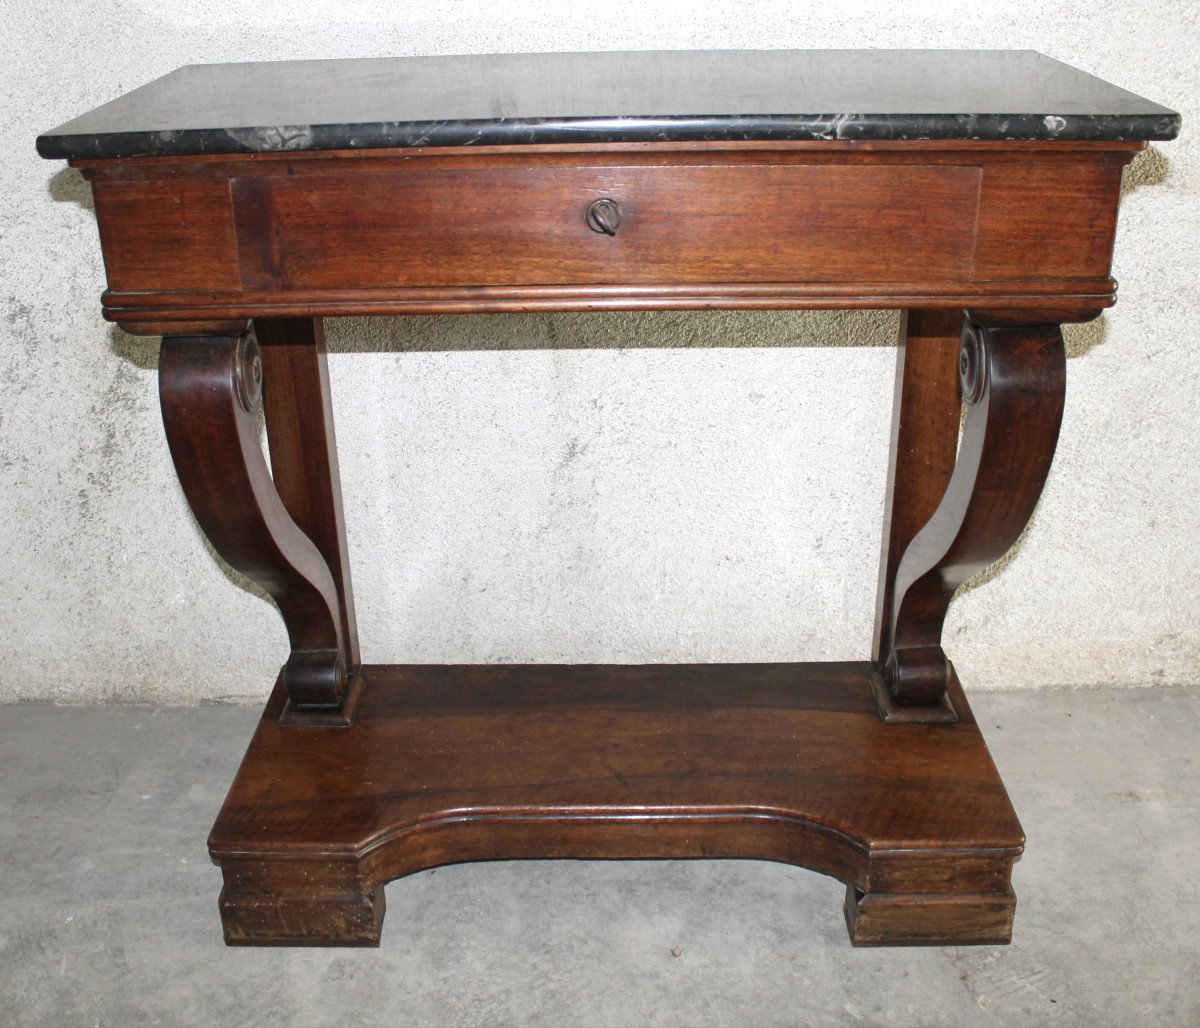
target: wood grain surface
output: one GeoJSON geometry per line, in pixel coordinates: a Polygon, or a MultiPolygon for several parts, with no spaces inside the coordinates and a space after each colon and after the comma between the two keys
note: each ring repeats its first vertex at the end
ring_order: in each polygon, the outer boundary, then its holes
{"type": "Polygon", "coordinates": [[[833,141],[826,145],[624,146],[530,147],[282,154],[79,162],[93,184],[109,279],[105,315],[133,332],[170,331],[170,323],[223,324],[247,318],[554,309],[756,307],[1054,308],[1066,320],[1088,317],[1112,303],[1115,287],[1109,275],[1121,170],[1141,145],[1126,143],[984,145],[967,141],[856,144],[833,141]],[[585,222],[586,206],[600,197],[617,201],[624,215],[615,236],[590,231],[585,222]]]}
{"type": "MultiPolygon", "coordinates": [[[[384,882],[421,869],[464,860],[548,857],[561,858],[755,857],[794,863],[834,876],[871,895],[1004,895],[1024,841],[1021,828],[957,683],[951,689],[959,719],[951,724],[887,725],[877,715],[866,662],[839,664],[584,666],[364,666],[365,691],[355,726],[345,731],[280,727],[281,688],[268,706],[210,837],[210,852],[226,873],[226,930],[234,941],[338,940],[360,941],[363,910],[384,882]],[[314,903],[312,924],[297,933],[306,896],[314,903]],[[349,930],[338,928],[336,896],[345,896],[349,930]],[[266,913],[277,900],[281,913],[274,923],[266,913]]],[[[944,917],[925,930],[930,942],[973,931],[1001,942],[1000,933],[973,923],[962,904],[949,923],[944,917]]]]}

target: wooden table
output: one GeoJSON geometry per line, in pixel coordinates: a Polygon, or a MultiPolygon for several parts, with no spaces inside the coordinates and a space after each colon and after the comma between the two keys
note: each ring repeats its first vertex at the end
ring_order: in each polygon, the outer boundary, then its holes
{"type": "Polygon", "coordinates": [[[1176,114],[1033,52],[848,51],[539,55],[188,66],[38,139],[43,156],[68,159],[91,180],[108,278],[103,314],[129,332],[161,336],[160,393],[168,444],[194,514],[220,555],[276,598],[292,648],[208,843],[226,883],[219,902],[228,943],[282,945],[377,944],[387,880],[444,863],[503,858],[755,857],[799,864],[847,883],[846,918],[854,944],[1006,943],[1016,904],[1009,877],[1025,838],[941,642],[942,621],[956,588],[1011,547],[1036,504],[1052,459],[1063,409],[1065,360],[1060,324],[1092,319],[1115,300],[1110,268],[1122,168],[1149,140],[1175,137],[1176,114]],[[334,315],[634,308],[902,308],[875,638],[870,659],[849,663],[611,666],[378,666],[359,661],[321,318],[334,315]],[[272,467],[260,450],[255,412],[264,404],[272,467]]]}

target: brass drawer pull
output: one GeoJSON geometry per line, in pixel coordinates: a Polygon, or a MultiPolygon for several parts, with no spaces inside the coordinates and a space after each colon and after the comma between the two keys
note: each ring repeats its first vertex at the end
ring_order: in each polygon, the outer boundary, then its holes
{"type": "Polygon", "coordinates": [[[588,206],[585,217],[588,227],[594,231],[612,236],[616,233],[622,218],[620,207],[616,201],[608,198],[602,198],[594,201],[588,206]]]}

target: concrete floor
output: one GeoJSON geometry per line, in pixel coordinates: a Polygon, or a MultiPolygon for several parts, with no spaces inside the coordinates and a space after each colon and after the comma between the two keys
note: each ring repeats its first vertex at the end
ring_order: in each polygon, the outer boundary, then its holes
{"type": "Polygon", "coordinates": [[[225,949],[215,903],[221,876],[207,858],[204,840],[259,712],[246,708],[0,706],[0,1023],[60,1025],[639,1024],[1200,1025],[1200,906],[1198,902],[1200,689],[980,694],[972,700],[1030,840],[1014,877],[1019,903],[1012,947],[853,951],[845,938],[839,883],[800,869],[758,862],[512,862],[443,868],[390,884],[382,948],[378,950],[225,949]]]}

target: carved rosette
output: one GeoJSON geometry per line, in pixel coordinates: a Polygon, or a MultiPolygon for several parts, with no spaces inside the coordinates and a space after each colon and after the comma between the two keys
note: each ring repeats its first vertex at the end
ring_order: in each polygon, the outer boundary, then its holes
{"type": "Polygon", "coordinates": [[[253,331],[251,330],[239,336],[234,353],[233,371],[236,394],[242,409],[249,413],[254,413],[261,401],[263,372],[260,348],[253,331]]]}
{"type": "Polygon", "coordinates": [[[958,365],[961,394],[964,402],[970,405],[976,404],[983,396],[988,384],[988,347],[986,333],[975,325],[967,324],[963,332],[960,347],[958,365]]]}

